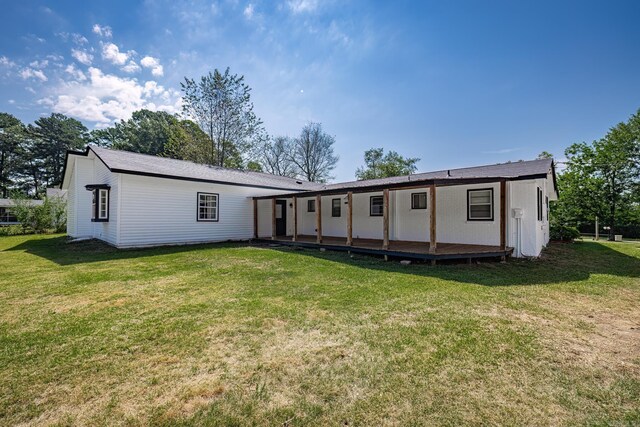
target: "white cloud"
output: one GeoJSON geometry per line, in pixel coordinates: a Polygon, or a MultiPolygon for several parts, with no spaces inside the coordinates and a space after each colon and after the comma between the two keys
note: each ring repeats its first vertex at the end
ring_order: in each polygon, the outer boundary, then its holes
{"type": "Polygon", "coordinates": [[[88,70],[88,77],[86,81],[66,81],[54,89],[52,97],[43,98],[38,102],[44,105],[50,105],[53,111],[61,113],[81,119],[97,123],[99,128],[121,119],[127,120],[134,111],[144,108],[175,113],[180,111],[180,92],[166,89],[154,81],[148,81],[141,85],[137,80],[104,73],[99,68],[91,67],[88,70]]]}
{"type": "Polygon", "coordinates": [[[120,69],[123,71],[129,73],[134,73],[140,71],[141,67],[134,61],[129,61],[129,63],[120,69]]]}
{"type": "Polygon", "coordinates": [[[36,92],[32,87],[27,86],[26,88],[25,86],[25,90],[27,90],[29,92],[33,94],[37,93],[36,92]]]}
{"type": "Polygon", "coordinates": [[[76,68],[74,64],[70,64],[65,68],[65,72],[72,76],[74,79],[78,81],[82,81],[86,80],[86,77],[84,73],[80,70],[76,68]]]}
{"type": "Polygon", "coordinates": [[[253,17],[254,13],[254,7],[250,2],[244,9],[243,13],[245,17],[246,18],[250,20],[253,17]]]}
{"type": "Polygon", "coordinates": [[[150,56],[146,56],[139,62],[143,67],[151,69],[152,75],[157,76],[161,76],[164,74],[162,65],[160,65],[159,59],[150,56]]]}
{"type": "Polygon", "coordinates": [[[0,66],[11,68],[15,66],[16,64],[15,62],[11,61],[8,57],[4,56],[0,56],[0,66]]]}
{"type": "Polygon", "coordinates": [[[102,53],[102,57],[107,60],[117,65],[124,65],[129,58],[132,52],[120,52],[118,46],[112,43],[107,43],[103,45],[102,53]]]}
{"type": "Polygon", "coordinates": [[[291,11],[295,14],[307,12],[312,12],[317,9],[318,4],[317,0],[291,0],[286,3],[291,11]]]}
{"type": "Polygon", "coordinates": [[[97,34],[99,36],[107,38],[111,38],[112,36],[112,31],[111,27],[107,26],[102,26],[98,24],[95,24],[92,29],[93,33],[97,34]]]}
{"type": "Polygon", "coordinates": [[[44,68],[48,66],[49,62],[47,59],[40,61],[36,60],[31,62],[29,65],[34,68],[44,68]]]}
{"type": "Polygon", "coordinates": [[[88,39],[80,34],[74,33],[70,35],[73,42],[79,45],[82,45],[88,43],[88,39]]]}
{"type": "Polygon", "coordinates": [[[38,79],[42,81],[42,82],[46,82],[48,79],[46,75],[40,70],[35,70],[31,68],[25,68],[20,72],[20,76],[25,80],[31,78],[38,79]]]}
{"type": "Polygon", "coordinates": [[[10,99],[9,98],[8,103],[13,105],[14,103],[15,105],[15,101],[14,99],[10,99]]]}
{"type": "Polygon", "coordinates": [[[85,51],[76,49],[72,49],[71,52],[72,57],[73,57],[79,62],[85,65],[91,65],[94,56],[85,51]]]}

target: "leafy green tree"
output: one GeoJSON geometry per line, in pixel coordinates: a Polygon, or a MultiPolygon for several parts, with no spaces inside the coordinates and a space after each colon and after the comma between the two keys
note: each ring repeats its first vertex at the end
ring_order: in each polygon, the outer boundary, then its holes
{"type": "Polygon", "coordinates": [[[54,113],[47,117],[43,117],[36,120],[33,125],[27,126],[32,142],[23,153],[29,157],[39,156],[42,161],[42,177],[45,184],[50,186],[59,185],[62,180],[62,174],[67,150],[83,148],[89,140],[88,130],[82,123],[77,120],[58,113],[54,113]]]}
{"type": "Polygon", "coordinates": [[[249,161],[246,166],[246,170],[258,172],[264,172],[262,166],[259,162],[253,161],[249,161]]]}
{"type": "Polygon", "coordinates": [[[542,151],[537,157],[537,159],[552,159],[554,156],[550,152],[546,151],[542,151]]]}
{"type": "Polygon", "coordinates": [[[115,131],[109,133],[108,137],[113,138],[112,148],[122,150],[152,155],[162,155],[165,151],[165,147],[181,137],[181,129],[179,121],[175,116],[166,112],[142,109],[134,112],[129,120],[122,120],[115,125],[115,131]]]}
{"type": "Polygon", "coordinates": [[[187,78],[181,85],[183,93],[183,111],[189,117],[193,118],[210,138],[211,144],[209,155],[209,162],[213,165],[235,167],[243,160],[238,161],[238,157],[246,156],[260,141],[263,137],[264,131],[261,120],[254,113],[250,95],[251,89],[244,81],[244,76],[232,75],[228,67],[223,73],[216,69],[201,77],[199,81],[187,78]]]}
{"type": "Polygon", "coordinates": [[[209,151],[211,142],[208,136],[197,124],[190,120],[180,120],[178,123],[178,128],[174,134],[175,137],[169,140],[165,147],[163,155],[168,157],[200,163],[204,164],[208,163],[209,157],[209,151]]]}
{"type": "Polygon", "coordinates": [[[338,160],[338,156],[334,155],[333,146],[336,138],[324,132],[320,123],[315,123],[311,122],[304,126],[299,137],[295,138],[292,145],[290,159],[297,169],[297,174],[308,181],[315,182],[326,182],[335,166],[338,160]]]}
{"type": "Polygon", "coordinates": [[[640,110],[626,122],[613,126],[605,137],[590,144],[584,143],[573,144],[566,150],[567,166],[561,177],[561,203],[566,206],[560,208],[568,216],[587,218],[592,220],[598,217],[602,223],[609,226],[609,238],[613,239],[616,225],[620,225],[620,219],[630,212],[637,203],[636,190],[640,176],[640,128],[638,124],[640,117],[640,110]]]}
{"type": "Polygon", "coordinates": [[[373,179],[414,174],[417,169],[416,163],[421,159],[417,158],[406,158],[394,151],[389,151],[385,156],[383,148],[373,148],[366,151],[364,156],[365,160],[365,167],[356,169],[356,175],[357,180],[373,179]]]}
{"type": "Polygon", "coordinates": [[[25,135],[25,128],[21,121],[10,114],[6,113],[0,113],[0,197],[4,198],[8,197],[9,190],[13,183],[13,179],[17,171],[19,163],[19,158],[17,155],[17,151],[25,135]]]}

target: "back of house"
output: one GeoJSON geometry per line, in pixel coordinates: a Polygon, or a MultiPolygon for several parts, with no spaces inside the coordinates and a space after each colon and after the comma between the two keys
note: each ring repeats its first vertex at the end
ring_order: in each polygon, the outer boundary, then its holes
{"type": "Polygon", "coordinates": [[[359,238],[420,242],[433,245],[437,232],[437,241],[446,244],[507,246],[514,256],[537,256],[549,240],[549,202],[558,198],[553,160],[544,159],[423,173],[408,176],[330,184],[319,184],[264,173],[208,166],[190,162],[89,146],[84,152],[68,152],[62,189],[68,189],[68,235],[73,238],[96,238],[120,248],[162,245],[247,240],[256,238],[303,235],[320,235],[338,238],[359,238]],[[349,202],[352,216],[348,218],[343,207],[349,202]],[[387,213],[387,225],[383,220],[384,208],[387,213]],[[316,200],[321,208],[315,211],[316,200]]]}

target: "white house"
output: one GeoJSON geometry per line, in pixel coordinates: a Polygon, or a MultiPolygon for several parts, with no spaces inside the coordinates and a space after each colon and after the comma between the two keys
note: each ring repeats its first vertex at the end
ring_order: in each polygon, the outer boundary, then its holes
{"type": "Polygon", "coordinates": [[[89,146],[84,152],[68,152],[62,188],[68,190],[68,236],[75,238],[96,238],[120,248],[160,245],[265,239],[287,244],[427,259],[521,256],[538,256],[549,239],[548,205],[558,197],[553,160],[544,159],[417,174],[408,176],[332,184],[319,184],[263,173],[208,166],[177,160],[89,146]]]}

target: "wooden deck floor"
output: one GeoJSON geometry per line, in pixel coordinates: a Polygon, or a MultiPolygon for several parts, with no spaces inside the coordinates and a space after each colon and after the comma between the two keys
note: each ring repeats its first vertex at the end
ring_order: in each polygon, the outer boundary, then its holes
{"type": "Polygon", "coordinates": [[[434,253],[429,252],[429,242],[400,241],[394,240],[390,241],[388,249],[383,249],[381,239],[353,239],[352,246],[346,246],[346,238],[336,237],[324,237],[321,244],[316,243],[316,236],[299,235],[294,243],[291,236],[278,236],[276,240],[268,239],[258,239],[264,242],[271,242],[306,247],[322,247],[332,250],[350,251],[358,253],[385,255],[427,260],[448,259],[465,259],[510,256],[514,249],[507,247],[504,251],[498,246],[443,243],[438,242],[436,252],[434,253]]]}

